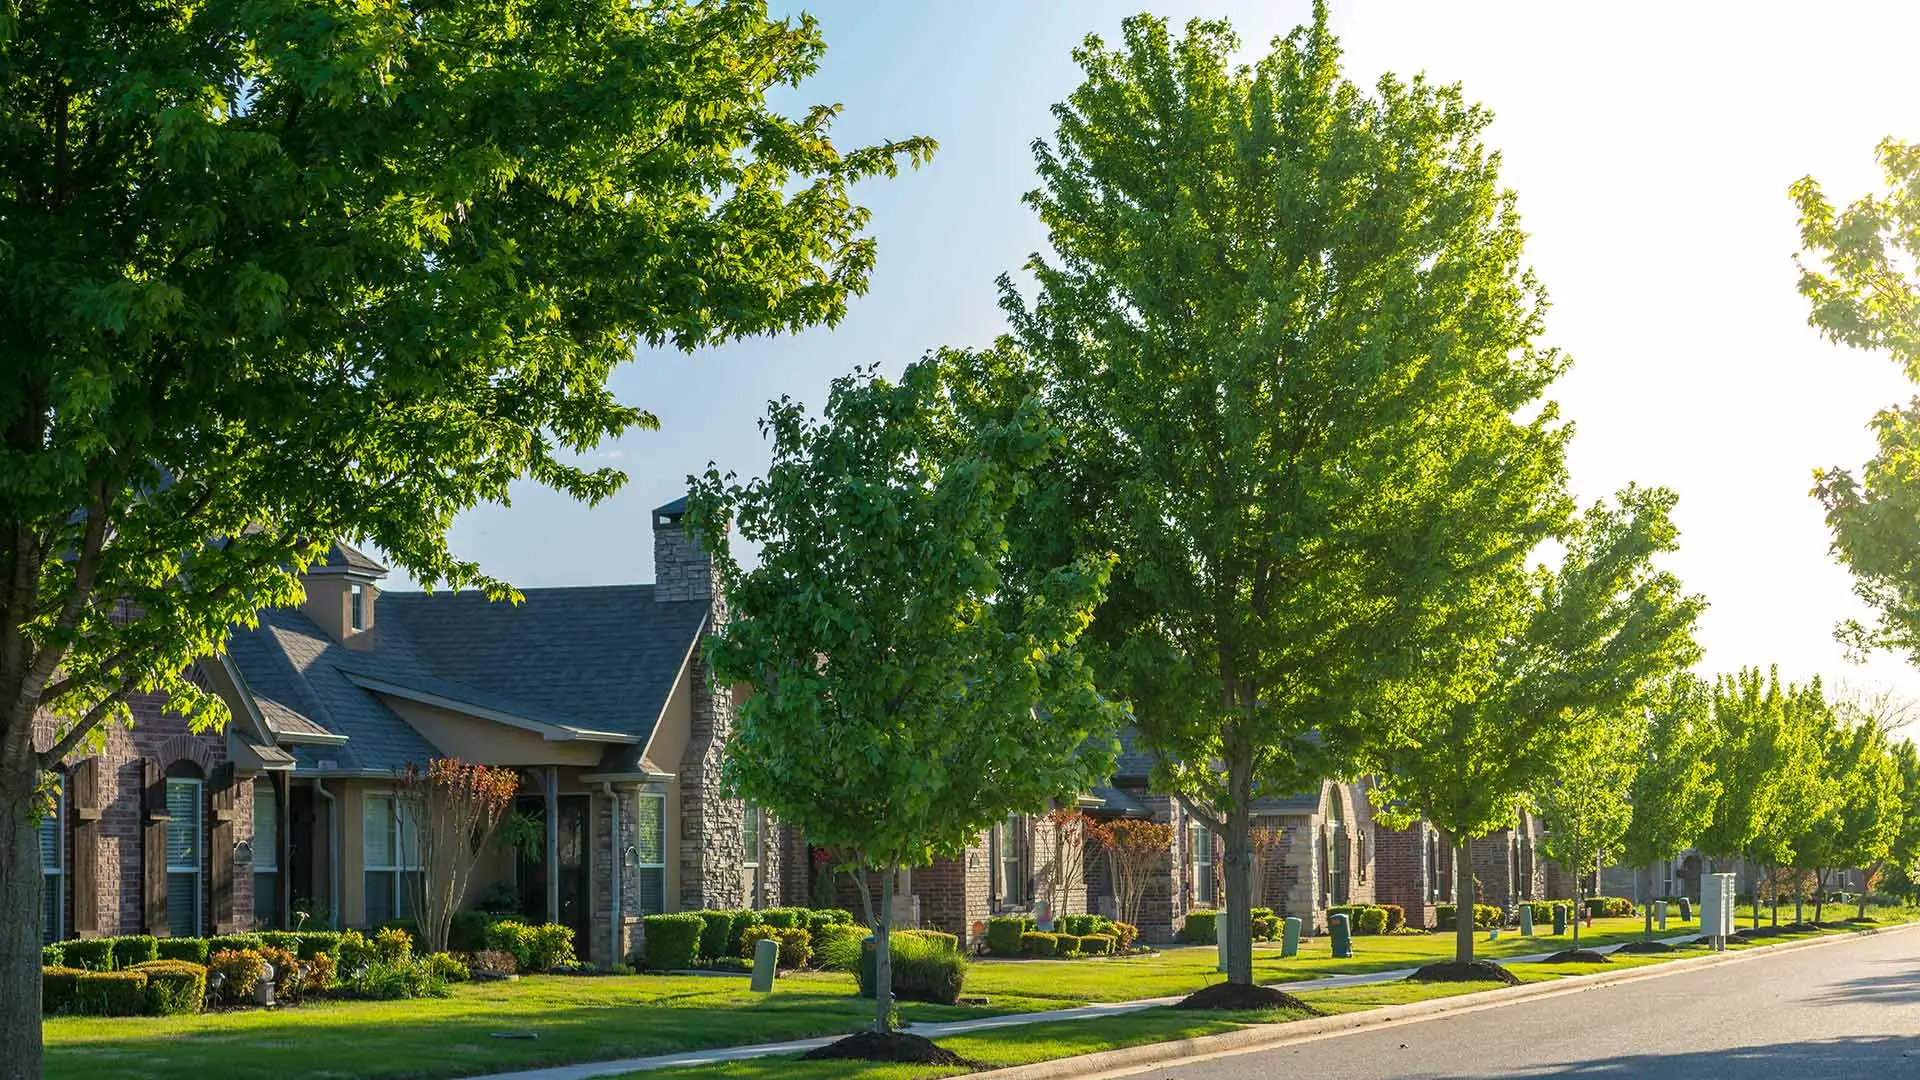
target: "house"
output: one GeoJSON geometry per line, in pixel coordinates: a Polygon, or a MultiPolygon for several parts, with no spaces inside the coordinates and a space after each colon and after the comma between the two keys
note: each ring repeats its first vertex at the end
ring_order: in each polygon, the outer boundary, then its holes
{"type": "MultiPolygon", "coordinates": [[[[1401,906],[1410,927],[1429,929],[1437,927],[1435,904],[1455,904],[1455,851],[1451,836],[1423,819],[1402,830],[1378,829],[1376,856],[1378,867],[1376,902],[1401,906]]],[[[1477,894],[1472,902],[1500,907],[1511,919],[1521,903],[1571,895],[1571,880],[1546,860],[1540,846],[1541,828],[1538,817],[1522,807],[1514,825],[1469,841],[1477,894]]]]}
{"type": "Polygon", "coordinates": [[[519,852],[497,847],[477,869],[469,897],[504,896],[531,917],[573,926],[578,954],[605,965],[634,949],[642,915],[667,911],[782,903],[781,843],[762,813],[719,794],[719,764],[733,718],[733,696],[713,693],[699,642],[725,611],[713,567],[684,527],[682,499],[653,513],[655,583],[526,590],[523,604],[491,603],[476,593],[384,592],[385,567],[339,543],[305,574],[303,606],[262,612],[258,628],[236,629],[223,656],[202,664],[195,676],[225,699],[233,719],[223,732],[197,736],[155,700],[137,700],[135,729],[111,732],[103,751],[63,762],[62,807],[43,832],[51,938],[140,932],[186,935],[298,923],[366,927],[409,914],[405,878],[414,871],[404,809],[393,797],[395,772],[440,756],[520,770],[522,781],[515,810],[535,822],[538,842],[519,852]]]}

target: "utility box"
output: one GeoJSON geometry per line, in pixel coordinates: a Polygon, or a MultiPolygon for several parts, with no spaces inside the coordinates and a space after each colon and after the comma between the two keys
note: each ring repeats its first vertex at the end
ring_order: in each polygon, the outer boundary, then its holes
{"type": "Polygon", "coordinates": [[[1664,900],[1657,900],[1654,905],[1655,922],[1659,930],[1663,931],[1667,930],[1668,910],[1668,902],[1664,900]]]}
{"type": "Polygon", "coordinates": [[[1298,955],[1302,926],[1302,921],[1297,917],[1288,916],[1283,922],[1282,958],[1291,958],[1298,955]]]}
{"type": "Polygon", "coordinates": [[[1328,917],[1332,956],[1336,958],[1351,958],[1353,954],[1352,937],[1349,916],[1343,913],[1336,913],[1328,917]]]}
{"type": "Polygon", "coordinates": [[[1701,930],[1703,935],[1712,938],[1715,950],[1724,950],[1726,938],[1735,932],[1735,909],[1736,875],[1729,873],[1716,873],[1702,876],[1701,930]]]}

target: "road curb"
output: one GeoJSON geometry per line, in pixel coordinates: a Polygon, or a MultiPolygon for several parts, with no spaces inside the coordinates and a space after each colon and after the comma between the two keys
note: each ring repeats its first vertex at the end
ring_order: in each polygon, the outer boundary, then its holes
{"type": "Polygon", "coordinates": [[[1920,929],[1920,921],[1873,928],[1631,968],[1617,972],[1601,972],[1512,987],[1279,1024],[1259,1025],[1216,1035],[1136,1046],[969,1074],[986,1080],[1099,1080],[1158,1065],[1181,1064],[1322,1039],[1403,1022],[1413,1022],[1612,986],[1622,983],[1682,973],[1704,967],[1739,962],[1795,949],[1837,944],[1871,936],[1920,929]]]}

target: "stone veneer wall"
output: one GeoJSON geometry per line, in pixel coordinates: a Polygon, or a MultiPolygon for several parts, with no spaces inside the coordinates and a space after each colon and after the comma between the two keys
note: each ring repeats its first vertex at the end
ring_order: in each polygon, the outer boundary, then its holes
{"type": "Polygon", "coordinates": [[[602,968],[624,961],[641,948],[643,935],[640,920],[644,917],[639,896],[638,869],[612,850],[614,814],[619,813],[623,847],[632,845],[638,826],[638,809],[633,785],[617,785],[611,798],[596,790],[591,796],[593,841],[591,877],[594,895],[590,932],[593,939],[578,952],[602,968]],[[612,910],[612,881],[617,871],[621,882],[621,911],[617,935],[612,910]]]}

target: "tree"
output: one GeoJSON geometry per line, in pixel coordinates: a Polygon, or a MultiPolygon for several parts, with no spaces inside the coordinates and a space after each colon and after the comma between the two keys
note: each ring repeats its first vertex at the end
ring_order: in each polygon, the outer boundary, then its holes
{"type": "Polygon", "coordinates": [[[152,691],[211,730],[224,712],[185,672],[263,607],[296,602],[299,574],[334,537],[376,545],[418,582],[512,591],[444,544],[449,521],[526,477],[590,502],[612,494],[624,478],[570,456],[655,419],[606,390],[607,375],[642,343],[683,348],[834,322],[866,284],[875,252],[851,186],[933,149],[924,138],[841,151],[829,140],[832,107],[788,117],[767,105],[768,90],[808,77],[825,47],[812,19],[771,20],[758,0],[540,3],[520,0],[314,6],[282,0],[107,0],[86,4],[17,0],[0,8],[0,140],[9,148],[0,190],[0,798],[0,1035],[13,1077],[38,1075],[38,859],[30,800],[41,776],[109,725],[127,723],[126,694],[152,691]]]}
{"type": "Polygon", "coordinates": [[[1902,779],[1885,730],[1877,718],[1857,711],[1844,702],[1825,713],[1819,734],[1823,812],[1812,818],[1796,835],[1796,866],[1810,871],[1815,897],[1815,922],[1823,918],[1829,874],[1838,868],[1859,867],[1870,875],[1890,851],[1904,822],[1901,807],[1902,779]]]}
{"type": "Polygon", "coordinates": [[[1575,736],[1560,744],[1546,782],[1533,796],[1545,824],[1541,842],[1543,853],[1570,873],[1574,881],[1573,948],[1578,948],[1584,901],[1583,884],[1588,870],[1616,856],[1633,818],[1633,808],[1626,794],[1633,790],[1643,752],[1644,728],[1631,709],[1617,712],[1598,712],[1576,718],[1575,736]]]}
{"type": "MultiPolygon", "coordinates": [[[[1643,868],[1651,896],[1652,865],[1695,843],[1712,819],[1713,808],[1720,793],[1720,782],[1712,771],[1711,754],[1714,737],[1711,689],[1697,675],[1679,671],[1651,687],[1644,709],[1644,732],[1639,741],[1639,758],[1628,798],[1633,812],[1622,842],[1622,856],[1627,865],[1643,868]]],[[[1652,940],[1653,915],[1650,903],[1643,914],[1645,939],[1652,940]]]]}
{"type": "Polygon", "coordinates": [[[406,875],[409,902],[415,916],[423,953],[446,952],[451,925],[467,894],[472,871],[494,831],[510,809],[520,784],[516,769],[468,764],[449,758],[431,760],[424,768],[412,764],[395,778],[395,791],[399,808],[409,826],[404,833],[417,845],[415,854],[420,873],[406,875]]]}
{"type": "MultiPolygon", "coordinates": [[[[1891,845],[1887,862],[1891,871],[1889,875],[1900,894],[1910,901],[1913,895],[1913,882],[1920,873],[1920,755],[1912,741],[1903,739],[1893,747],[1893,753],[1901,780],[1901,825],[1891,845]]],[[[1865,895],[1863,891],[1860,914],[1865,917],[1865,895]]]]}
{"type": "Polygon", "coordinates": [[[1044,819],[1054,839],[1051,855],[1040,868],[1038,876],[1042,894],[1049,912],[1056,918],[1069,913],[1069,898],[1084,887],[1086,880],[1086,852],[1089,834],[1094,824],[1089,816],[1072,805],[1049,810],[1044,819]]]}
{"type": "Polygon", "coordinates": [[[1174,836],[1172,824],[1139,819],[1121,818],[1100,824],[1095,835],[1095,842],[1106,855],[1110,877],[1114,884],[1118,921],[1139,926],[1140,907],[1149,883],[1156,869],[1161,868],[1171,852],[1174,836]]]}
{"type": "Polygon", "coordinates": [[[1250,871],[1253,883],[1249,902],[1255,907],[1267,906],[1266,873],[1276,857],[1283,857],[1289,838],[1286,829],[1275,825],[1254,826],[1249,833],[1250,871]]]}
{"type": "MultiPolygon", "coordinates": [[[[1677,499],[1664,489],[1631,487],[1585,511],[1567,530],[1565,554],[1558,569],[1511,570],[1475,602],[1498,614],[1497,631],[1448,655],[1430,654],[1423,676],[1386,688],[1380,707],[1397,709],[1405,719],[1402,734],[1377,753],[1377,819],[1397,828],[1423,817],[1455,838],[1456,896],[1464,905],[1473,891],[1469,841],[1511,824],[1518,800],[1544,788],[1565,745],[1580,746],[1583,730],[1639,707],[1643,694],[1699,656],[1691,631],[1705,602],[1683,593],[1677,577],[1654,566],[1654,558],[1678,547],[1671,512],[1677,499]]],[[[1473,962],[1473,922],[1462,919],[1456,929],[1456,964],[1473,962]]]]}
{"type": "Polygon", "coordinates": [[[1481,137],[1490,118],[1454,88],[1388,78],[1368,93],[1344,79],[1323,3],[1314,18],[1245,68],[1231,66],[1239,42],[1224,22],[1193,21],[1179,40],[1155,17],[1127,19],[1117,48],[1090,36],[1074,54],[1086,79],[1056,110],[1057,133],[1034,146],[1041,187],[1027,197],[1047,227],[1053,254],[1032,256],[1033,299],[1002,278],[1003,304],[1074,451],[1030,501],[1020,544],[1036,552],[1114,551],[1120,566],[1096,627],[1103,686],[1131,703],[1143,747],[1157,758],[1152,781],[1224,842],[1229,981],[1252,982],[1249,827],[1255,798],[1317,789],[1325,778],[1355,770],[1361,744],[1388,721],[1354,706],[1379,680],[1421,667],[1421,653],[1447,637],[1478,633],[1452,617],[1483,576],[1522,556],[1561,521],[1562,428],[1539,395],[1564,366],[1559,353],[1536,345],[1545,299],[1520,262],[1524,233],[1481,137]]]}
{"type": "MultiPolygon", "coordinates": [[[[1722,789],[1712,819],[1696,845],[1711,859],[1743,858],[1752,868],[1794,866],[1793,840],[1798,823],[1822,812],[1818,770],[1820,751],[1813,718],[1826,709],[1818,679],[1807,685],[1780,684],[1777,669],[1765,674],[1755,667],[1716,679],[1713,712],[1715,732],[1712,765],[1722,789]]],[[[1754,925],[1759,926],[1760,890],[1756,886],[1752,899],[1754,925]]]]}
{"type": "Polygon", "coordinates": [[[876,918],[876,1033],[889,1032],[891,887],[899,869],[962,854],[969,843],[1011,812],[1040,812],[1050,799],[1075,796],[1112,771],[1122,710],[1100,697],[1075,646],[1101,595],[1111,564],[1093,557],[1042,569],[1007,562],[1006,519],[1022,487],[1061,441],[1033,399],[1013,404],[1004,423],[973,427],[955,401],[978,390],[968,373],[999,358],[940,352],[909,366],[897,384],[866,370],[834,380],[822,418],[813,420],[790,398],[773,403],[762,425],[774,444],[768,475],[740,486],[711,471],[694,482],[688,518],[720,567],[732,615],[707,642],[717,682],[749,685],[724,762],[724,782],[733,790],[881,876],[883,898],[876,918]],[[734,556],[730,528],[759,549],[759,565],[746,572],[734,556]]]}
{"type": "MultiPolygon", "coordinates": [[[[1920,229],[1920,146],[1887,138],[1876,150],[1888,191],[1863,197],[1836,212],[1812,176],[1797,181],[1789,191],[1801,216],[1800,290],[1810,303],[1809,322],[1831,341],[1886,354],[1913,379],[1920,380],[1920,229]]],[[[1853,571],[1857,595],[1880,614],[1877,626],[1844,623],[1841,636],[1859,649],[1895,648],[1920,663],[1920,398],[1877,412],[1872,423],[1880,451],[1857,475],[1840,467],[1816,471],[1814,491],[1825,507],[1835,555],[1853,571]]]]}

